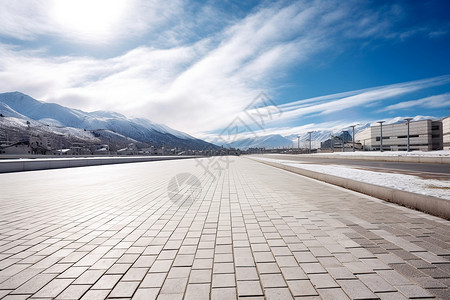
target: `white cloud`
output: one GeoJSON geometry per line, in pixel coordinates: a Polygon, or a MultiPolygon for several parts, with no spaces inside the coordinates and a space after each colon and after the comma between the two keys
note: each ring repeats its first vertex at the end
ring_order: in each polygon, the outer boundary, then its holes
{"type": "MultiPolygon", "coordinates": [[[[298,118],[302,116],[313,114],[319,114],[324,115],[363,105],[367,105],[401,96],[414,92],[432,87],[446,84],[450,82],[450,75],[446,75],[437,77],[396,84],[348,92],[301,100],[279,106],[283,111],[283,116],[276,122],[285,122],[294,118],[298,118]]],[[[429,97],[421,100],[415,104],[429,105],[426,107],[439,107],[436,102],[444,99],[448,99],[448,94],[433,97],[429,97]]],[[[398,104],[398,107],[392,107],[388,106],[385,110],[396,108],[406,107],[412,103],[398,104]]]]}
{"type": "Polygon", "coordinates": [[[433,108],[450,107],[450,93],[443,93],[445,94],[435,95],[415,100],[401,102],[396,104],[390,105],[379,111],[381,112],[386,111],[391,111],[409,109],[415,107],[433,108]]]}
{"type": "MultiPolygon", "coordinates": [[[[380,32],[372,29],[377,24],[381,24],[385,33],[389,27],[389,14],[365,11],[364,20],[354,17],[355,9],[351,4],[325,1],[306,2],[298,1],[285,5],[278,3],[261,6],[246,17],[229,23],[228,27],[218,28],[217,32],[206,30],[208,34],[189,41],[181,37],[193,35],[191,29],[201,25],[208,27],[208,20],[214,26],[227,24],[226,17],[206,6],[198,18],[200,25],[196,25],[197,15],[188,16],[184,19],[183,11],[191,9],[189,3],[183,0],[171,1],[149,1],[127,0],[125,9],[115,24],[111,25],[114,30],[101,31],[95,40],[101,43],[124,40],[138,36],[147,38],[147,34],[160,32],[162,38],[169,40],[170,47],[160,47],[144,42],[123,54],[112,58],[100,58],[71,55],[50,57],[44,42],[38,49],[26,50],[18,46],[0,44],[0,91],[18,90],[42,100],[53,101],[68,106],[88,110],[113,110],[125,114],[148,118],[194,135],[224,127],[262,90],[270,93],[273,89],[273,80],[283,76],[294,66],[299,67],[305,61],[326,49],[336,50],[340,39],[379,36],[380,32]]],[[[12,0],[0,0],[0,35],[23,40],[37,40],[48,36],[75,43],[93,42],[94,37],[81,30],[70,31],[64,26],[58,26],[57,21],[51,17],[49,7],[55,2],[42,0],[24,3],[12,0]]],[[[412,83],[384,88],[379,88],[303,100],[282,106],[286,110],[283,120],[311,113],[329,113],[360,104],[366,104],[417,89],[412,83]]]]}
{"type": "Polygon", "coordinates": [[[42,0],[30,1],[0,0],[0,35],[20,40],[35,40],[47,36],[58,38],[70,43],[95,44],[109,43],[123,39],[128,39],[138,36],[142,36],[148,32],[158,30],[183,12],[184,1],[180,0],[168,1],[146,0],[98,0],[94,1],[86,0],[42,0]]]}

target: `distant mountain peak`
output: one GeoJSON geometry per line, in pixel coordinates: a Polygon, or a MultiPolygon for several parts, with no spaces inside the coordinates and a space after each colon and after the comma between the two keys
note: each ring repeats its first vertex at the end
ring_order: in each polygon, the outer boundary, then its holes
{"type": "Polygon", "coordinates": [[[129,118],[117,112],[100,110],[92,112],[85,112],[81,110],[69,108],[58,104],[47,102],[42,102],[18,91],[0,94],[0,111],[4,116],[41,121],[41,126],[52,126],[76,128],[89,131],[100,130],[108,130],[140,142],[147,143],[158,146],[181,147],[200,150],[208,148],[217,148],[217,146],[195,138],[187,134],[171,128],[163,124],[156,124],[145,118],[129,118]]]}
{"type": "Polygon", "coordinates": [[[116,112],[103,110],[98,110],[100,111],[95,111],[88,114],[91,116],[95,116],[109,118],[116,118],[127,119],[127,117],[122,114],[116,112]]]}
{"type": "Polygon", "coordinates": [[[292,147],[292,141],[284,137],[279,134],[270,134],[270,135],[251,137],[240,139],[229,144],[224,146],[235,148],[242,150],[246,150],[250,148],[266,148],[268,149],[275,148],[292,147]]]}

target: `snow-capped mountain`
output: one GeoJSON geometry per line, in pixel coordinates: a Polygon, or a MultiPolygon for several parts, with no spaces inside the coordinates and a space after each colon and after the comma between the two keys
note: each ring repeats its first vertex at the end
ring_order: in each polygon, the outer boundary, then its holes
{"type": "Polygon", "coordinates": [[[237,148],[242,150],[246,150],[250,148],[264,148],[271,149],[275,148],[292,147],[292,141],[277,134],[272,135],[249,138],[241,139],[233,142],[228,145],[230,147],[237,148]]]}
{"type": "MultiPolygon", "coordinates": [[[[406,115],[405,117],[399,116],[401,117],[396,117],[385,120],[387,121],[383,124],[385,125],[392,124],[405,123],[405,121],[406,115]]],[[[427,120],[437,120],[438,118],[430,116],[417,115],[417,116],[412,117],[412,122],[416,121],[427,120]]],[[[374,123],[370,124],[373,126],[377,126],[380,124],[374,123]]]]}
{"type": "MultiPolygon", "coordinates": [[[[231,147],[242,150],[246,150],[250,148],[264,148],[269,149],[292,148],[297,148],[298,144],[298,135],[291,135],[283,136],[279,134],[271,134],[269,135],[259,136],[239,139],[231,143],[223,144],[223,140],[219,139],[215,139],[213,143],[227,147],[231,147]]],[[[311,133],[311,148],[319,148],[322,142],[328,139],[333,135],[338,136],[342,135],[342,130],[331,130],[325,130],[315,131],[311,133]]],[[[309,148],[309,134],[306,133],[300,134],[300,148],[309,148]]],[[[358,128],[355,128],[355,133],[371,124],[361,126],[362,129],[358,128]]]]}
{"type": "Polygon", "coordinates": [[[0,113],[5,116],[26,120],[33,120],[39,122],[41,126],[74,128],[89,131],[106,131],[141,142],[150,144],[156,146],[181,147],[200,150],[205,149],[217,148],[217,146],[195,138],[185,133],[173,129],[163,124],[157,124],[143,118],[128,118],[120,113],[105,111],[85,112],[81,110],[69,108],[58,104],[39,101],[29,96],[19,92],[13,92],[0,94],[0,113]]]}

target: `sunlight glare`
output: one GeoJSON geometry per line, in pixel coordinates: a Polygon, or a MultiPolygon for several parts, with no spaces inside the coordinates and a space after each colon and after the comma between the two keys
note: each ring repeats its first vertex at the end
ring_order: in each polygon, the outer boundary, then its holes
{"type": "Polygon", "coordinates": [[[119,24],[124,12],[126,0],[59,0],[54,1],[53,10],[53,15],[57,23],[61,25],[64,29],[69,31],[69,34],[77,34],[83,38],[91,40],[94,39],[108,39],[114,35],[114,28],[119,24]]]}

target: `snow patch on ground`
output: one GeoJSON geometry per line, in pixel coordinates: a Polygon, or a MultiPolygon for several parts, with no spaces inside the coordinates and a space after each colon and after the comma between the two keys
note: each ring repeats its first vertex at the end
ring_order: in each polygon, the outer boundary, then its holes
{"type": "Polygon", "coordinates": [[[403,174],[395,174],[362,170],[350,166],[326,165],[304,164],[297,162],[276,159],[253,157],[253,159],[274,162],[298,168],[354,180],[396,189],[440,198],[450,200],[450,181],[429,179],[423,179],[416,176],[403,174]]]}

